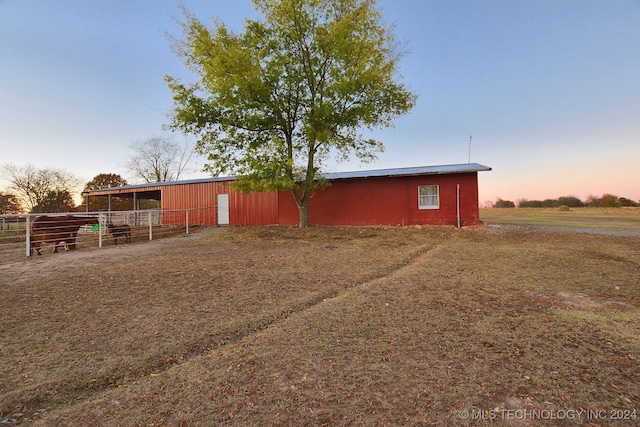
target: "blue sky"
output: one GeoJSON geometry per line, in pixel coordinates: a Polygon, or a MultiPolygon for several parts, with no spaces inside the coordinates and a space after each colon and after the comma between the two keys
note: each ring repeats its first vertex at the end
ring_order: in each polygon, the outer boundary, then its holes
{"type": "MultiPolygon", "coordinates": [[[[540,199],[571,195],[582,198],[607,192],[639,201],[640,197],[640,0],[379,0],[386,23],[394,24],[396,37],[407,46],[400,64],[402,79],[420,98],[413,112],[395,120],[395,127],[373,132],[387,146],[377,162],[363,165],[356,162],[330,163],[328,172],[459,163],[467,163],[471,136],[471,160],[492,167],[493,171],[480,173],[480,202],[501,199],[540,199]]],[[[171,95],[162,78],[166,74],[192,80],[180,59],[172,53],[170,37],[180,38],[180,3],[205,22],[215,17],[240,32],[245,17],[257,18],[250,0],[75,0],[0,0],[0,164],[28,165],[68,169],[86,182],[99,173],[118,173],[131,180],[124,165],[131,154],[129,143],[160,134],[173,105],[171,95]]],[[[189,177],[202,177],[197,160],[189,177]]]]}

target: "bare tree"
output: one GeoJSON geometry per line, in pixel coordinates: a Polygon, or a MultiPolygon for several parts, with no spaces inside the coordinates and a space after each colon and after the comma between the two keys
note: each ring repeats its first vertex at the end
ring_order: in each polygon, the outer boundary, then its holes
{"type": "Polygon", "coordinates": [[[188,143],[180,144],[173,141],[169,138],[164,136],[156,136],[143,140],[135,141],[130,144],[130,148],[134,151],[134,154],[127,164],[127,168],[138,178],[141,178],[145,183],[171,181],[178,180],[185,169],[192,156],[193,151],[188,143]]]}
{"type": "Polygon", "coordinates": [[[45,168],[37,168],[32,165],[20,167],[11,164],[3,165],[3,170],[9,181],[11,190],[15,191],[16,195],[29,211],[36,213],[42,213],[45,209],[50,211],[68,209],[68,196],[60,197],[60,195],[69,195],[73,194],[80,182],[72,173],[61,169],[45,168]],[[53,199],[60,200],[64,202],[60,207],[51,202],[53,199]]]}

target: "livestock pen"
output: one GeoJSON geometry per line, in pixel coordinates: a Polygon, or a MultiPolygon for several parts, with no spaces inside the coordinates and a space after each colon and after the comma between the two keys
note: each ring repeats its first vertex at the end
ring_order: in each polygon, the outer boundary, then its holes
{"type": "Polygon", "coordinates": [[[9,215],[0,215],[0,257],[5,260],[20,258],[20,252],[31,257],[33,247],[38,239],[38,247],[43,243],[45,249],[42,253],[47,254],[58,251],[64,244],[64,249],[85,248],[98,248],[115,243],[107,228],[108,223],[118,226],[129,225],[131,232],[131,242],[136,243],[178,235],[188,235],[194,228],[203,226],[201,218],[217,214],[215,207],[193,209],[171,210],[154,209],[152,210],[83,212],[9,215]],[[65,217],[71,220],[75,218],[95,218],[95,224],[78,224],[72,232],[60,226],[57,221],[65,217]],[[48,228],[49,234],[46,238],[34,236],[32,226],[37,217],[40,227],[48,228]]]}

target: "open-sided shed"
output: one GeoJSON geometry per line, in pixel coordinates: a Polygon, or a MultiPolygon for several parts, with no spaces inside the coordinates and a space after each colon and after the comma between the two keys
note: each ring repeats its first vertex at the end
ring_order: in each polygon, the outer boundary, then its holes
{"type": "MultiPolygon", "coordinates": [[[[478,171],[491,171],[490,167],[474,163],[462,164],[330,173],[323,175],[331,183],[328,187],[316,192],[310,203],[310,220],[312,224],[323,225],[475,225],[479,224],[478,171]]],[[[189,223],[203,225],[297,225],[299,220],[298,210],[290,191],[259,192],[246,194],[235,190],[232,185],[234,177],[213,178],[132,185],[88,191],[82,194],[87,198],[87,208],[91,210],[91,199],[95,197],[131,197],[135,200],[151,199],[158,200],[163,211],[189,210],[189,223]]]]}

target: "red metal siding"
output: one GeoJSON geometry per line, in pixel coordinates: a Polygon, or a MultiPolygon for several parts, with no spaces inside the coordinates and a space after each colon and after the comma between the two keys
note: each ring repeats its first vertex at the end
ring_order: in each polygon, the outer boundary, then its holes
{"type": "MultiPolygon", "coordinates": [[[[99,194],[103,196],[108,195],[118,196],[120,195],[127,194],[129,195],[137,191],[127,188],[116,188],[112,189],[107,189],[99,190],[99,194]]],[[[149,186],[145,186],[144,189],[138,190],[141,191],[147,192],[160,190],[164,187],[156,185],[149,184],[149,186]]]]}
{"type": "Polygon", "coordinates": [[[278,220],[277,209],[278,194],[274,192],[253,193],[245,194],[230,189],[229,204],[230,225],[272,225],[277,224],[278,220]]]}
{"type": "MultiPolygon", "coordinates": [[[[460,213],[462,225],[477,225],[479,221],[479,214],[477,188],[477,173],[445,175],[430,175],[410,177],[393,177],[341,180],[333,181],[329,187],[316,193],[310,203],[310,220],[312,224],[323,225],[427,225],[457,225],[457,208],[456,198],[457,184],[460,184],[460,213]],[[418,189],[420,185],[439,185],[440,209],[418,210],[418,189]]],[[[280,192],[279,221],[281,225],[298,225],[298,210],[290,192],[280,192]]]]}
{"type": "Polygon", "coordinates": [[[166,211],[163,216],[163,223],[167,225],[183,225],[185,221],[183,214],[171,213],[172,210],[181,210],[190,209],[189,214],[189,223],[193,225],[217,225],[217,212],[215,207],[217,203],[217,196],[218,192],[224,192],[229,183],[225,182],[211,182],[209,183],[194,183],[179,185],[174,185],[162,187],[162,208],[166,211]]]}
{"type": "MultiPolygon", "coordinates": [[[[162,206],[164,210],[177,210],[192,209],[189,213],[189,223],[201,225],[217,225],[217,195],[222,194],[229,194],[229,225],[246,225],[277,224],[277,193],[252,193],[246,194],[234,190],[228,181],[223,182],[206,182],[167,186],[162,188],[162,206]]],[[[172,224],[181,224],[177,218],[172,224]]],[[[168,220],[168,215],[164,218],[168,220]]]]}

